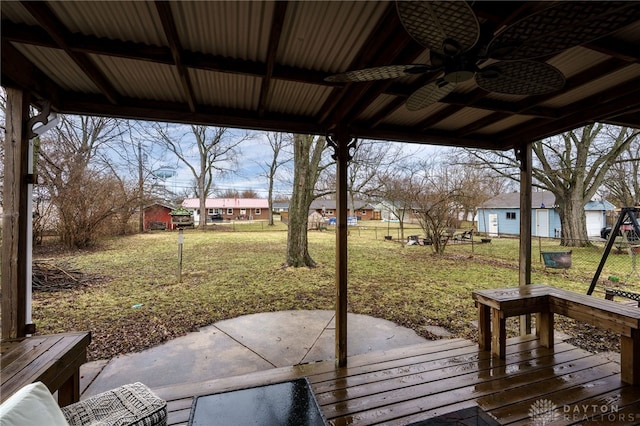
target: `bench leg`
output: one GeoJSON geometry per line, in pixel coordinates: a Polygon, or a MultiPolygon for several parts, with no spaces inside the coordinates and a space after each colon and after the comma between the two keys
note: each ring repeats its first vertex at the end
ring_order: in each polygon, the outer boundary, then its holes
{"type": "Polygon", "coordinates": [[[554,314],[551,312],[544,312],[536,314],[536,333],[540,340],[540,344],[545,347],[549,348],[553,348],[554,344],[554,314]]]}
{"type": "Polygon", "coordinates": [[[478,304],[478,321],[479,343],[479,351],[486,351],[490,350],[491,346],[491,317],[490,310],[489,306],[478,304]]]}
{"type": "Polygon", "coordinates": [[[76,370],[58,390],[58,403],[60,407],[62,407],[79,401],[80,395],[80,375],[79,370],[76,370]]]}
{"type": "Polygon", "coordinates": [[[491,309],[492,335],[492,353],[497,356],[501,359],[505,359],[506,355],[506,319],[501,316],[501,312],[496,309],[491,309]]]}
{"type": "Polygon", "coordinates": [[[622,381],[633,385],[640,385],[640,330],[636,329],[632,329],[631,332],[632,337],[621,336],[621,377],[622,381]]]}

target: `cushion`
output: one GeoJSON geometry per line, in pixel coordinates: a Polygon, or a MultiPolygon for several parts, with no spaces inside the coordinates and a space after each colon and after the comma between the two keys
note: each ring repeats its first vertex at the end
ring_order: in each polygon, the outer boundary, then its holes
{"type": "Polygon", "coordinates": [[[62,412],[71,426],[145,426],[166,425],[167,415],[166,402],[158,397],[144,384],[138,383],[128,384],[102,393],[76,403],[63,407],[62,412]]]}
{"type": "Polygon", "coordinates": [[[22,388],[0,405],[0,422],[2,426],[38,426],[42,425],[61,426],[69,426],[60,408],[47,387],[41,382],[36,382],[22,388]]]}

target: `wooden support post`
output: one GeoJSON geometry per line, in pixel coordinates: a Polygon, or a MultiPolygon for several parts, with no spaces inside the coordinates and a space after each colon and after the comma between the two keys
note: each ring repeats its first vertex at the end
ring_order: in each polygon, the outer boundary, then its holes
{"type": "Polygon", "coordinates": [[[536,333],[540,340],[541,345],[548,348],[553,348],[554,344],[554,316],[553,312],[543,312],[537,314],[536,321],[536,333]]]}
{"type": "Polygon", "coordinates": [[[620,355],[621,375],[621,381],[634,385],[640,385],[640,329],[631,329],[631,337],[621,335],[621,351],[620,355]]]}
{"type": "Polygon", "coordinates": [[[29,97],[21,90],[7,87],[6,134],[4,145],[4,164],[2,242],[1,283],[2,305],[2,339],[12,339],[26,336],[26,276],[27,224],[26,215],[32,213],[27,211],[27,191],[27,175],[29,155],[27,123],[29,116],[29,97]]]}
{"type": "Polygon", "coordinates": [[[333,138],[328,136],[327,141],[336,151],[333,157],[336,162],[336,208],[337,212],[336,253],[336,311],[335,320],[336,324],[335,347],[336,366],[341,367],[347,366],[347,306],[348,298],[347,294],[348,286],[347,268],[348,264],[347,247],[348,232],[347,223],[347,176],[348,164],[351,159],[350,149],[355,148],[355,140],[350,138],[346,132],[341,131],[333,138]]]}
{"type": "MultiPolygon", "coordinates": [[[[532,223],[532,147],[530,142],[526,142],[516,149],[516,156],[520,163],[520,228],[519,263],[519,286],[531,284],[531,265],[532,247],[531,249],[532,235],[531,229],[532,223]]],[[[520,318],[520,335],[526,335],[531,333],[531,315],[522,315],[520,318]]]]}

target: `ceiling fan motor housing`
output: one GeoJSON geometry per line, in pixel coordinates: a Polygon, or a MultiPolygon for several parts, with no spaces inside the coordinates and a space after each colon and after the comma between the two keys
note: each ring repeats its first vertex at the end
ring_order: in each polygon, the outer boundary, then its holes
{"type": "Polygon", "coordinates": [[[446,56],[444,64],[444,80],[451,83],[458,83],[467,81],[473,78],[477,70],[477,67],[474,62],[470,60],[464,55],[459,55],[457,56],[446,56]]]}

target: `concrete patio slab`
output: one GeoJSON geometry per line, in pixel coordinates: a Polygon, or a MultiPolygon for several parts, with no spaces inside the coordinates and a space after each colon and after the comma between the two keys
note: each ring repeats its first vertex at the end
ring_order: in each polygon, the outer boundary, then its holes
{"type": "MultiPolygon", "coordinates": [[[[392,322],[368,316],[348,313],[347,322],[347,344],[349,355],[362,354],[374,351],[381,351],[397,347],[407,346],[424,342],[425,339],[416,334],[413,330],[400,326],[392,322]]],[[[305,363],[335,359],[335,318],[333,317],[330,323],[301,363],[305,363]]]]}
{"type": "Polygon", "coordinates": [[[277,367],[282,367],[300,364],[331,322],[335,313],[331,311],[310,311],[285,311],[253,314],[219,322],[215,324],[218,328],[234,338],[241,344],[258,354],[277,367]]]}
{"type": "MultiPolygon", "coordinates": [[[[108,361],[102,360],[84,364],[81,368],[82,399],[130,382],[140,381],[151,388],[227,377],[284,366],[334,359],[335,324],[333,311],[284,311],[249,315],[222,321],[144,351],[116,357],[108,361]]],[[[363,315],[348,314],[348,353],[352,355],[410,345],[426,341],[413,331],[388,321],[363,315]]]]}

